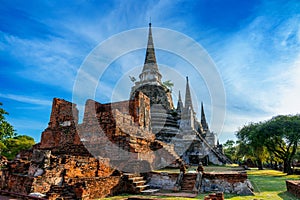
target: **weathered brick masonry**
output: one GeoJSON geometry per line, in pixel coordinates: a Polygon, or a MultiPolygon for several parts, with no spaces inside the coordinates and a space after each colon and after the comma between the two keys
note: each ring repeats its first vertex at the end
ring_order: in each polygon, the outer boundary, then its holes
{"type": "Polygon", "coordinates": [[[297,197],[300,198],[300,180],[287,180],[286,183],[287,191],[293,194],[297,197]]]}
{"type": "Polygon", "coordinates": [[[49,125],[42,134],[41,142],[37,144],[29,151],[21,152],[16,159],[8,163],[7,168],[3,169],[3,174],[1,178],[1,189],[12,192],[23,194],[28,194],[33,192],[46,193],[51,200],[62,196],[69,196],[73,198],[98,198],[119,193],[123,191],[130,192],[130,187],[122,180],[122,175],[119,171],[129,171],[133,172],[143,170],[147,171],[151,170],[159,163],[162,157],[171,160],[176,159],[173,155],[169,153],[170,149],[166,150],[167,145],[159,141],[155,141],[155,136],[151,133],[150,122],[146,116],[150,111],[150,107],[149,98],[141,93],[133,100],[110,104],[103,104],[90,100],[87,101],[84,115],[83,123],[78,125],[78,112],[76,105],[61,99],[54,98],[49,125]]]}

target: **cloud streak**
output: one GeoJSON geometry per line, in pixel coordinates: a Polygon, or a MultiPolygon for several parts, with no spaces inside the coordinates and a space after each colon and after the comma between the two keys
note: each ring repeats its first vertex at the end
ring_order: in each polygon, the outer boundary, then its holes
{"type": "Polygon", "coordinates": [[[0,97],[24,103],[38,105],[44,106],[48,106],[52,105],[52,101],[47,100],[37,99],[31,96],[18,95],[14,94],[6,94],[0,93],[0,97]]]}

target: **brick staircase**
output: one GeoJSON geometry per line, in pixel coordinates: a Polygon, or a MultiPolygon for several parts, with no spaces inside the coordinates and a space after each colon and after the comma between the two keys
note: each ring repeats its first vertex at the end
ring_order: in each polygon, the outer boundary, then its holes
{"type": "Polygon", "coordinates": [[[147,182],[143,179],[143,177],[138,174],[125,173],[124,176],[127,176],[128,180],[132,187],[134,193],[140,193],[145,190],[148,189],[149,185],[144,184],[147,182]]]}
{"type": "Polygon", "coordinates": [[[188,192],[193,192],[194,187],[196,182],[197,174],[192,174],[186,173],[188,174],[184,174],[183,177],[181,184],[181,191],[188,192]]]}

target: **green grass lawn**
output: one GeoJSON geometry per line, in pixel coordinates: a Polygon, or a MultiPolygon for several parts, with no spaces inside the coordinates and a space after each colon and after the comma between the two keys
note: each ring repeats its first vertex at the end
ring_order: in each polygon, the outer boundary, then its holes
{"type": "MultiPolygon", "coordinates": [[[[248,177],[252,184],[254,189],[255,196],[239,196],[231,194],[225,194],[225,199],[238,200],[294,200],[299,199],[285,191],[286,187],[285,180],[300,179],[300,175],[287,175],[281,172],[273,170],[261,170],[253,169],[248,171],[247,170],[248,177]]],[[[218,167],[212,166],[214,167],[208,167],[204,169],[207,171],[230,171],[229,167],[218,167]]],[[[187,200],[192,198],[187,198],[165,197],[154,197],[152,198],[170,199],[187,200]]],[[[109,199],[116,200],[124,199],[129,195],[123,195],[121,196],[117,196],[105,199],[109,199]]],[[[199,194],[196,199],[203,199],[208,194],[199,194]]],[[[174,169],[167,172],[176,172],[174,169]]],[[[235,170],[238,168],[232,168],[235,170]]],[[[146,196],[149,197],[151,196],[146,196]]]]}
{"type": "MultiPolygon", "coordinates": [[[[257,170],[253,169],[249,171],[248,172],[248,177],[251,182],[253,185],[255,192],[255,198],[258,199],[263,199],[265,200],[270,199],[275,200],[279,199],[290,200],[295,200],[299,199],[287,192],[286,191],[286,187],[285,180],[300,179],[300,175],[287,175],[281,172],[273,170],[257,170]]],[[[227,199],[232,199],[236,200],[241,199],[255,199],[252,197],[233,197],[227,199]]]]}

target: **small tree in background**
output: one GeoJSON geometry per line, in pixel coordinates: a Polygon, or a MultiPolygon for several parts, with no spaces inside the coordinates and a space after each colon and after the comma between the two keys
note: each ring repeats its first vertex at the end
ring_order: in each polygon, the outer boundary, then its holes
{"type": "Polygon", "coordinates": [[[237,154],[236,156],[237,149],[235,141],[231,140],[227,140],[223,145],[224,154],[232,161],[235,162],[237,161],[237,154]]]}
{"type": "MultiPolygon", "coordinates": [[[[4,139],[14,137],[16,134],[14,129],[12,125],[7,122],[5,118],[5,115],[8,115],[8,111],[7,113],[3,108],[0,107],[0,141],[3,141],[4,139]]],[[[0,106],[4,105],[1,102],[0,101],[0,106]]]]}
{"type": "MultiPolygon", "coordinates": [[[[14,158],[21,150],[26,150],[31,148],[35,143],[33,138],[29,136],[23,135],[18,135],[13,127],[10,123],[6,121],[5,116],[6,115],[8,115],[8,111],[7,113],[3,108],[0,108],[0,154],[5,156],[6,157],[10,160],[14,158]]],[[[4,105],[0,101],[0,106],[4,105]]]]}
{"type": "Polygon", "coordinates": [[[163,81],[163,86],[164,86],[170,90],[171,93],[172,91],[172,89],[174,85],[175,84],[170,81],[172,80],[168,80],[164,82],[163,81]]]}
{"type": "Polygon", "coordinates": [[[5,146],[6,147],[2,153],[2,154],[10,160],[14,159],[17,154],[22,150],[27,150],[31,148],[35,143],[34,139],[32,137],[24,135],[20,135],[15,137],[6,139],[4,142],[5,146]]]}

